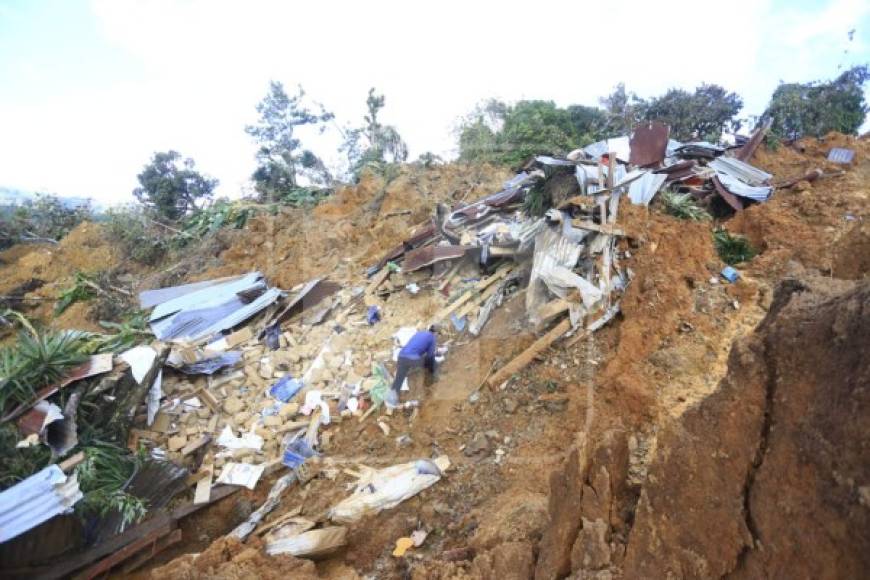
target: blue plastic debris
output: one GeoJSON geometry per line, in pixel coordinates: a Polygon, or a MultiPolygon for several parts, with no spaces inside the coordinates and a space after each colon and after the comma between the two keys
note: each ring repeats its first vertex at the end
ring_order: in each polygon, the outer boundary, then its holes
{"type": "Polygon", "coordinates": [[[219,356],[207,359],[183,366],[178,369],[185,374],[202,374],[211,375],[221,369],[229,366],[233,366],[240,362],[243,354],[239,351],[231,351],[223,353],[219,356]]]}
{"type": "Polygon", "coordinates": [[[454,327],[458,332],[462,332],[466,326],[467,318],[465,317],[459,318],[455,313],[450,315],[450,319],[454,327]]]}
{"type": "Polygon", "coordinates": [[[740,278],[740,274],[737,270],[730,266],[726,266],[721,272],[721,276],[729,282],[732,283],[736,282],[740,278]]]}
{"type": "Polygon", "coordinates": [[[284,452],[282,463],[291,469],[295,469],[302,465],[306,459],[318,455],[304,439],[298,439],[289,443],[284,452]]]}
{"type": "Polygon", "coordinates": [[[270,388],[269,392],[271,396],[282,402],[286,403],[302,389],[303,385],[302,381],[298,379],[295,379],[288,374],[283,377],[270,388]]]}
{"type": "Polygon", "coordinates": [[[264,331],[264,341],[267,348],[272,351],[277,350],[280,346],[280,326],[276,323],[267,327],[264,331]]]}
{"type": "Polygon", "coordinates": [[[380,310],[377,305],[371,305],[368,309],[366,317],[367,322],[369,325],[373,325],[381,320],[381,315],[380,310]]]}

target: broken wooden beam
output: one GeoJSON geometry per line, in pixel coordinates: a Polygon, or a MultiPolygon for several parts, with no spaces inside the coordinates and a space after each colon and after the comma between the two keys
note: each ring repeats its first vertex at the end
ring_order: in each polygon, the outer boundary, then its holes
{"type": "Polygon", "coordinates": [[[610,224],[597,224],[593,222],[585,220],[581,221],[576,219],[572,221],[573,227],[616,236],[626,236],[625,231],[610,224]]]}
{"type": "Polygon", "coordinates": [[[491,387],[496,387],[516,373],[525,368],[542,351],[547,348],[572,328],[570,319],[566,318],[547,333],[536,341],[530,346],[506,365],[497,371],[488,379],[487,384],[491,387]]]}
{"type": "Polygon", "coordinates": [[[432,319],[433,323],[438,322],[446,318],[457,309],[476,296],[492,284],[508,275],[511,270],[510,266],[501,268],[491,276],[483,280],[479,281],[475,287],[461,296],[455,301],[437,313],[432,319]]]}

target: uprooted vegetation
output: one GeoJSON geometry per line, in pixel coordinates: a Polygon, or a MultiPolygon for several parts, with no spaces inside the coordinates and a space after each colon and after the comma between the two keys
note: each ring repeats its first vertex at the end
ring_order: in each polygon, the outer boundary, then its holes
{"type": "MultiPolygon", "coordinates": [[[[143,507],[150,511],[141,525],[167,514],[174,525],[158,543],[155,577],[285,573],[318,578],[373,574],[385,577],[600,577],[770,575],[789,571],[790,544],[775,539],[789,525],[768,509],[771,474],[792,471],[791,441],[806,441],[810,452],[850,444],[825,428],[835,416],[852,437],[861,437],[835,407],[811,402],[822,391],[812,376],[835,375],[835,370],[791,371],[790,357],[806,351],[795,331],[811,326],[837,344],[860,344],[867,316],[859,308],[864,290],[797,272],[803,286],[787,304],[773,292],[784,268],[816,268],[838,277],[863,277],[861,259],[849,250],[863,239],[866,156],[840,176],[776,191],[765,203],[751,203],[728,219],[710,216],[702,200],[721,197],[708,182],[707,163],[699,162],[688,181],[671,181],[648,209],[622,198],[610,229],[590,191],[599,186],[597,163],[581,192],[574,162],[567,170],[541,162],[523,168],[544,195],[536,212],[552,231],[587,228],[590,246],[614,235],[612,285],[622,313],[592,335],[534,347],[535,340],[571,318],[569,304],[584,301],[570,290],[540,313],[540,334],[526,322],[529,293],[543,288],[474,259],[430,264],[413,236],[435,217],[440,236],[490,252],[489,261],[523,264],[508,241],[522,239],[523,203],[486,211],[490,219],[468,236],[462,206],[505,189],[509,170],[452,165],[405,168],[391,181],[370,173],[313,207],[248,205],[199,216],[188,237],[155,225],[170,240],[156,267],[129,262],[98,225],[85,224],[55,247],[14,248],[3,255],[16,288],[43,281],[9,304],[34,319],[49,321],[56,300],[72,288],[90,288],[89,297],[70,303],[63,316],[81,315],[106,298],[83,279],[134,308],[138,291],[259,271],[293,300],[311,279],[326,277],[341,287],[322,301],[304,300],[281,327],[275,352],[258,338],[276,311],[254,318],[238,364],[205,379],[165,366],[162,405],[150,426],[143,398],[129,424],[113,411],[106,395],[123,401],[136,383],[87,380],[78,412],[80,446],[87,459],[76,468],[90,518],[119,518],[131,533],[143,507]],[[381,374],[371,366],[380,361],[390,370],[394,330],[435,318],[465,296],[441,321],[450,348],[439,378],[427,388],[414,376],[404,400],[419,399],[419,409],[346,413],[332,385],[361,383],[361,403],[375,402],[381,374]],[[325,514],[353,496],[347,488],[377,469],[444,455],[451,459],[435,483],[396,506],[348,524],[324,521],[325,514]],[[268,460],[284,459],[283,426],[308,432],[314,423],[317,453],[245,542],[228,536],[264,503],[269,488],[289,471],[272,472],[268,460]],[[267,465],[255,490],[220,495],[221,486],[210,487],[213,505],[177,520],[204,479],[184,483],[188,474],[216,479],[229,463],[267,465]],[[186,469],[165,494],[178,498],[166,508],[121,488],[152,459],[155,448],[186,469]],[[301,412],[305,396],[279,404],[268,390],[284,374],[304,378],[319,391],[333,422],[324,426],[301,412]],[[268,552],[300,531],[339,542],[311,561],[268,552]],[[795,423],[788,413],[805,401],[776,398],[770,373],[801,384],[801,396],[809,397],[812,421],[795,423]],[[263,450],[217,457],[223,425],[239,440],[249,433],[263,438],[263,450]],[[369,294],[365,270],[383,258],[384,279],[369,294]],[[121,452],[113,470],[94,482],[99,462],[112,460],[99,452],[121,452]],[[743,277],[732,285],[718,277],[725,263],[736,263],[743,277]],[[529,366],[497,375],[533,345],[529,366]],[[706,500],[715,484],[728,505],[712,510],[706,500]],[[396,540],[421,537],[425,538],[395,558],[396,540]],[[382,319],[371,327],[364,319],[369,305],[378,305],[382,319]],[[556,229],[551,206],[560,206],[568,220],[556,229]],[[26,296],[50,298],[33,309],[23,308],[26,296]],[[744,334],[749,343],[729,353],[732,340],[744,334]],[[736,531],[723,543],[709,528],[736,531]],[[320,354],[325,369],[305,376],[320,354]],[[710,478],[710,485],[692,486],[698,473],[710,478]],[[102,259],[98,265],[80,254],[82,248],[102,259]],[[706,440],[713,419],[718,441],[706,440]],[[330,528],[347,527],[341,539],[330,528]]],[[[862,530],[861,501],[866,462],[852,457],[839,480],[826,467],[827,455],[812,453],[822,467],[816,473],[824,498],[804,496],[799,479],[787,479],[789,506],[828,504],[862,530]]],[[[803,175],[817,165],[832,173],[823,157],[832,144],[867,153],[866,141],[832,136],[828,142],[759,150],[753,163],[773,174],[774,183],[803,175]]],[[[86,356],[151,342],[145,317],[108,329],[102,346],[80,346],[86,356]]],[[[847,574],[857,569],[866,538],[855,534],[826,545],[826,553],[846,553],[829,568],[847,574]]],[[[854,351],[840,349],[813,360],[866,373],[854,351]]],[[[595,263],[603,254],[589,253],[572,269],[602,288],[605,272],[595,263]]],[[[54,461],[45,444],[15,451],[34,455],[33,470],[54,461]]],[[[854,387],[845,382],[835,385],[843,397],[854,397],[854,387]]],[[[590,307],[579,315],[594,323],[599,312],[590,307]]],[[[106,526],[107,539],[125,526],[106,526]]]]}

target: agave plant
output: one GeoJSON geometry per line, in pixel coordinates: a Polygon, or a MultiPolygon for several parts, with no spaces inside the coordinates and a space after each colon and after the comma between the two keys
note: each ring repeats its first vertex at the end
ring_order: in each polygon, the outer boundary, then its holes
{"type": "Polygon", "coordinates": [[[69,369],[83,362],[88,357],[81,352],[78,337],[69,333],[42,332],[44,333],[21,333],[16,344],[0,349],[0,409],[4,409],[9,402],[24,403],[31,399],[36,391],[61,379],[69,369]]]}
{"type": "Polygon", "coordinates": [[[701,221],[710,219],[710,215],[702,208],[695,201],[690,194],[680,194],[673,192],[665,191],[662,196],[666,212],[678,218],[695,221],[701,221]]]}

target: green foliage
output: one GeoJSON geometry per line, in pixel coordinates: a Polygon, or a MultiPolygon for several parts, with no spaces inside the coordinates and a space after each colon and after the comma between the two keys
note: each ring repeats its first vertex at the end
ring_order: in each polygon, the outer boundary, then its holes
{"type": "Polygon", "coordinates": [[[546,192],[539,186],[535,186],[529,191],[524,200],[523,206],[525,211],[532,216],[542,216],[545,212],[549,203],[546,192]]]}
{"type": "Polygon", "coordinates": [[[375,88],[370,88],[366,102],[367,112],[364,118],[364,126],[348,129],[344,132],[345,138],[340,150],[346,154],[350,173],[355,179],[365,167],[380,174],[388,164],[406,162],[408,155],[408,147],[394,126],[384,125],[379,121],[378,117],[385,104],[385,97],[376,93],[375,88]]]}
{"type": "Polygon", "coordinates": [[[731,234],[726,230],[719,228],[713,232],[714,244],[720,259],[728,265],[734,265],[751,260],[757,253],[745,237],[731,234]]]}
{"type": "Polygon", "coordinates": [[[89,300],[95,297],[94,282],[93,278],[81,272],[75,274],[73,285],[61,291],[61,292],[55,305],[54,316],[58,316],[64,312],[69,306],[76,302],[89,300]]]}
{"type": "Polygon", "coordinates": [[[185,220],[182,229],[191,238],[202,238],[213,234],[223,227],[231,227],[235,229],[242,229],[249,218],[257,212],[256,207],[249,203],[239,201],[233,202],[222,199],[194,214],[185,220]]]}
{"type": "Polygon", "coordinates": [[[147,215],[148,211],[144,208],[131,205],[108,209],[104,216],[104,225],[109,239],[118,244],[125,255],[137,262],[148,265],[155,265],[164,257],[170,246],[171,232],[165,227],[161,227],[147,215]]]}
{"type": "Polygon", "coordinates": [[[36,199],[22,205],[5,209],[0,215],[0,250],[21,241],[36,240],[59,240],[65,236],[80,223],[93,219],[93,211],[89,203],[70,205],[57,196],[46,194],[37,194],[36,199]]]}
{"type": "Polygon", "coordinates": [[[56,382],[71,368],[83,362],[86,358],[76,337],[66,333],[43,332],[38,334],[20,333],[16,345],[0,347],[0,410],[8,410],[7,405],[14,403],[24,403],[30,400],[39,389],[56,382]]]}
{"type": "Polygon", "coordinates": [[[870,78],[870,68],[865,65],[852,67],[829,82],[794,83],[780,84],[774,92],[762,119],[773,118],[771,133],[781,138],[792,140],[805,136],[821,137],[832,131],[836,131],[846,134],[856,134],[863,123],[868,109],[864,96],[864,85],[870,78]]]}
{"type": "Polygon", "coordinates": [[[662,122],[671,126],[671,137],[680,141],[701,140],[717,142],[725,129],[735,130],[740,126],[734,119],[743,106],[742,99],[735,93],[730,93],[720,86],[703,84],[692,93],[679,89],[671,89],[661,96],[651,99],[642,106],[644,119],[662,122]]]}
{"type": "Polygon", "coordinates": [[[137,177],[140,184],[133,192],[134,196],[144,205],[166,219],[174,221],[197,209],[197,200],[210,198],[218,180],[204,176],[195,170],[195,162],[189,158],[183,159],[177,151],[156,152],[149,163],[137,177]]]}
{"type": "Polygon", "coordinates": [[[103,442],[94,442],[89,446],[84,448],[85,460],[75,468],[84,497],[75,508],[84,515],[94,515],[105,516],[117,510],[122,515],[122,529],[128,525],[140,521],[148,510],[143,500],[125,492],[124,488],[142,464],[142,459],[114,445],[103,442]]]}
{"type": "Polygon", "coordinates": [[[561,108],[551,101],[520,101],[511,107],[499,101],[492,100],[481,105],[461,124],[459,132],[460,159],[466,161],[502,163],[516,165],[537,154],[562,154],[600,138],[605,122],[604,113],[596,108],[577,105],[561,108]]]}
{"type": "Polygon", "coordinates": [[[301,151],[301,141],[296,135],[296,128],[308,125],[315,126],[333,119],[334,115],[321,108],[319,113],[312,112],[303,102],[304,92],[300,85],[296,94],[291,97],[285,92],[282,82],[271,81],[268,94],[255,108],[261,117],[257,124],[248,126],[244,129],[259,145],[257,156],[258,166],[252,176],[256,188],[262,199],[275,200],[290,192],[297,184],[297,174],[301,168],[315,169],[314,174],[325,168],[312,151],[301,151]]]}
{"type": "Polygon", "coordinates": [[[48,447],[44,445],[39,445],[17,449],[16,445],[21,436],[14,422],[10,421],[0,426],[0,450],[4,459],[0,463],[0,490],[10,487],[49,465],[52,459],[51,453],[48,447]]]}
{"type": "Polygon", "coordinates": [[[428,151],[419,155],[415,163],[422,166],[426,168],[430,168],[444,163],[444,159],[438,155],[430,151],[428,151]]]}
{"type": "Polygon", "coordinates": [[[668,191],[664,191],[662,197],[666,213],[681,219],[696,221],[702,221],[707,220],[711,217],[704,209],[699,206],[690,194],[680,194],[668,191]]]}

